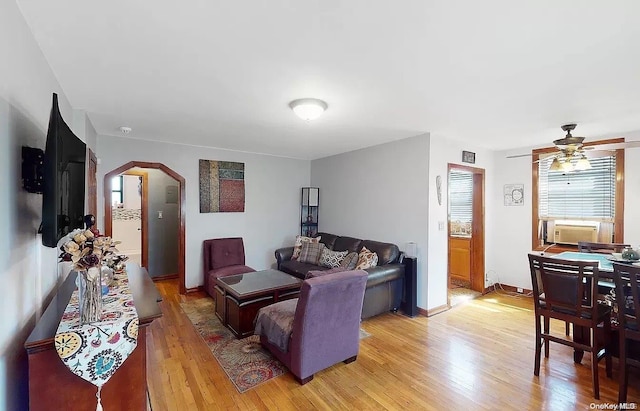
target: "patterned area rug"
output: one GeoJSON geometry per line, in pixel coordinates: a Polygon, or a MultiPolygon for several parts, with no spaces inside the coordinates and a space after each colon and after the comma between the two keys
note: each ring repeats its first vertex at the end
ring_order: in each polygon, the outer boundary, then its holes
{"type": "MultiPolygon", "coordinates": [[[[214,312],[214,301],[209,298],[200,298],[181,303],[183,310],[210,349],[216,359],[237,389],[241,393],[269,380],[288,372],[285,366],[276,359],[260,345],[259,336],[252,336],[239,340],[219,321],[214,312]]],[[[360,339],[368,338],[371,334],[360,328],[360,339]]]]}
{"type": "Polygon", "coordinates": [[[253,336],[238,340],[218,319],[214,313],[214,301],[208,297],[181,303],[181,307],[212,352],[214,356],[239,392],[242,393],[270,379],[284,374],[287,370],[285,366],[277,360],[266,350],[261,347],[258,336],[253,336]]]}

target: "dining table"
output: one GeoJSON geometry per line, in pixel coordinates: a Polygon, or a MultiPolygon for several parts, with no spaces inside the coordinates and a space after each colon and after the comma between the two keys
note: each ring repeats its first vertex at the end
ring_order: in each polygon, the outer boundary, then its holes
{"type": "MultiPolygon", "coordinates": [[[[610,294],[615,288],[613,266],[612,262],[615,261],[625,262],[612,254],[589,253],[568,251],[566,251],[556,254],[544,253],[545,256],[560,259],[576,261],[597,261],[599,274],[598,285],[598,290],[599,294],[604,295],[610,294]]],[[[573,337],[574,341],[588,344],[591,337],[589,328],[577,326],[573,325],[573,337]]],[[[574,363],[581,363],[584,353],[582,350],[574,349],[574,363]]],[[[617,323],[612,323],[612,334],[610,337],[613,341],[617,341],[618,336],[617,327],[617,323]]],[[[612,344],[614,351],[618,344],[612,344]]]]}

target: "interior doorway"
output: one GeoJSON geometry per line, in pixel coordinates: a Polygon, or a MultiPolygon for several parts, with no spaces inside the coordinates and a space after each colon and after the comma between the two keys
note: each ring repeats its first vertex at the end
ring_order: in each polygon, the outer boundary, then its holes
{"type": "Polygon", "coordinates": [[[111,186],[112,226],[111,236],[121,242],[118,246],[118,250],[129,257],[129,261],[136,262],[142,267],[149,268],[148,255],[148,199],[149,179],[147,169],[135,168],[126,171],[112,178],[110,182],[111,186]]]}
{"type": "Polygon", "coordinates": [[[480,295],[484,290],[484,268],[485,264],[484,249],[484,196],[485,176],[484,169],[454,164],[448,164],[448,305],[452,306],[480,295]]]}
{"type": "MultiPolygon", "coordinates": [[[[141,265],[146,267],[154,280],[178,277],[180,294],[186,293],[185,278],[185,179],[162,163],[130,162],[106,174],[104,178],[105,234],[112,237],[120,221],[114,221],[114,213],[118,219],[130,218],[134,214],[138,203],[131,193],[140,190],[139,202],[140,208],[140,236],[141,248],[140,253],[141,265]],[[151,272],[156,270],[154,264],[161,264],[165,266],[174,265],[166,275],[155,275],[151,272]],[[123,208],[127,197],[132,200],[132,208],[123,208]],[[118,197],[119,193],[114,187],[122,191],[122,198],[118,197]],[[121,184],[114,184],[114,179],[118,180],[121,184]],[[146,218],[141,218],[143,212],[146,218]],[[161,247],[168,247],[165,251],[161,247]],[[118,214],[125,213],[124,217],[118,214]],[[124,192],[128,189],[130,194],[124,192]]],[[[135,243],[135,235],[131,235],[132,243],[135,243]]],[[[136,226],[136,222],[128,225],[136,226]]]]}

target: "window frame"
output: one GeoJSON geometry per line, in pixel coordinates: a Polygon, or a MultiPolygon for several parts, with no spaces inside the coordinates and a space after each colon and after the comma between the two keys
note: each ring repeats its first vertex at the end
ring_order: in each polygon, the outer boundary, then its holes
{"type": "Polygon", "coordinates": [[[112,206],[114,206],[113,201],[113,194],[115,193],[119,193],[120,200],[119,204],[123,204],[124,199],[123,196],[124,187],[123,186],[124,182],[123,179],[123,175],[119,175],[114,178],[119,178],[120,184],[120,189],[115,191],[112,187],[111,194],[112,192],[111,200],[112,206]]]}
{"type": "MultiPolygon", "coordinates": [[[[550,252],[573,251],[577,250],[577,246],[565,245],[554,245],[550,247],[541,244],[538,229],[540,223],[539,214],[539,194],[538,189],[539,167],[536,161],[540,159],[540,155],[557,151],[555,146],[532,150],[532,228],[531,232],[532,238],[532,249],[536,251],[545,249],[550,252]]],[[[614,241],[617,243],[624,243],[624,153],[624,149],[615,150],[616,162],[616,186],[614,226],[614,241]]],[[[618,138],[585,143],[584,146],[588,146],[604,144],[625,142],[625,138],[618,138]]]]}

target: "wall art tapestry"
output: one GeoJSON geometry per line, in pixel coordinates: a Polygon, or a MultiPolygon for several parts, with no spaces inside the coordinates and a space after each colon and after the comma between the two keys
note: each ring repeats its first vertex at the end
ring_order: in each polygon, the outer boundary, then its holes
{"type": "Polygon", "coordinates": [[[223,212],[244,212],[245,202],[244,167],[244,163],[207,160],[199,159],[200,213],[223,212]]]}

